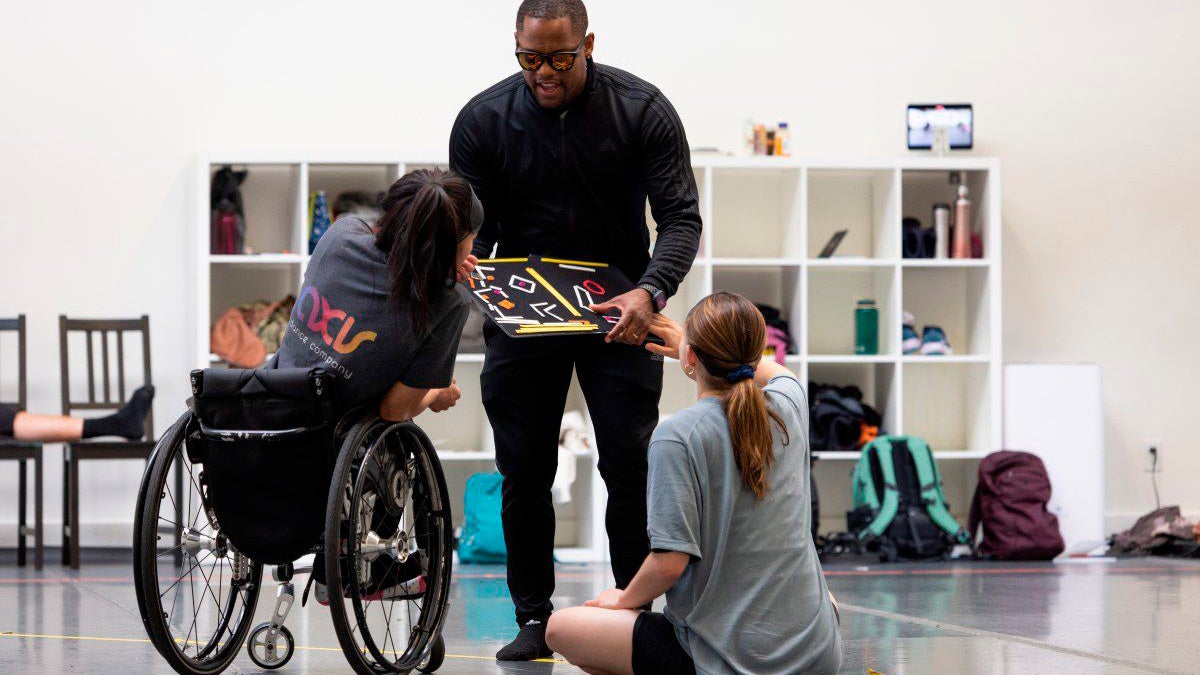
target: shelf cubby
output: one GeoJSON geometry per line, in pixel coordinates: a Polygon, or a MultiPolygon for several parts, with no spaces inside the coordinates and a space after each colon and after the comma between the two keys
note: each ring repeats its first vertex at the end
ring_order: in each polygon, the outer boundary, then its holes
{"type": "Polygon", "coordinates": [[[848,362],[825,362],[821,363],[810,363],[808,369],[808,380],[813,383],[840,386],[855,385],[863,392],[863,402],[869,405],[879,412],[883,419],[882,429],[892,434],[900,428],[898,415],[899,401],[901,394],[899,389],[900,381],[897,375],[897,365],[893,362],[860,363],[848,362]]]}
{"type": "MultiPolygon", "coordinates": [[[[907,170],[902,171],[902,193],[901,216],[917,218],[924,227],[934,227],[933,208],[935,204],[944,203],[950,208],[950,224],[954,225],[955,204],[959,182],[951,182],[951,176],[957,174],[961,182],[967,186],[971,207],[972,231],[982,237],[984,245],[983,252],[986,260],[994,243],[991,237],[990,219],[992,197],[989,177],[990,172],[986,170],[907,170]]],[[[936,262],[952,262],[952,259],[936,262]]]]}
{"type": "Polygon", "coordinates": [[[835,258],[842,257],[893,260],[899,257],[899,253],[898,172],[893,169],[866,170],[824,169],[807,169],[807,257],[815,259],[836,232],[844,229],[848,232],[834,253],[835,258]]]}
{"type": "MultiPolygon", "coordinates": [[[[710,203],[708,182],[706,179],[707,173],[704,169],[698,168],[692,172],[697,185],[698,203],[700,207],[702,222],[707,229],[709,219],[706,213],[706,204],[710,203]]],[[[650,235],[652,248],[657,239],[657,225],[648,199],[645,206],[645,215],[650,235]]],[[[702,237],[697,251],[696,258],[701,259],[708,257],[709,248],[706,244],[709,235],[705,233],[702,237]]]]}
{"type": "Polygon", "coordinates": [[[879,356],[893,356],[899,353],[899,314],[896,305],[896,266],[865,266],[811,267],[808,272],[807,353],[812,356],[832,356],[855,355],[855,313],[857,300],[874,299],[878,308],[879,356]]]}
{"type": "Polygon", "coordinates": [[[803,325],[803,276],[799,265],[730,266],[716,264],[712,268],[713,291],[725,291],[739,294],[758,304],[770,306],[779,309],[783,319],[787,321],[795,350],[800,347],[800,331],[803,325]]]}
{"type": "MultiPolygon", "coordinates": [[[[300,242],[296,234],[296,225],[300,217],[300,206],[301,165],[292,163],[229,164],[236,171],[247,171],[247,175],[240,187],[243,202],[245,235],[243,244],[246,254],[298,254],[300,242]]],[[[208,165],[209,186],[213,175],[226,164],[214,163],[208,165]]],[[[213,243],[209,240],[209,247],[205,252],[211,252],[213,243]]],[[[211,235],[211,222],[208,230],[211,235]]],[[[204,198],[207,204],[207,194],[204,198]]]]}
{"type": "Polygon", "coordinates": [[[991,319],[991,306],[990,271],[987,266],[951,266],[947,267],[916,267],[903,269],[902,299],[903,309],[914,314],[916,332],[921,335],[925,325],[936,325],[942,328],[956,356],[990,357],[993,338],[991,319]]]}
{"type": "Polygon", "coordinates": [[[803,172],[798,168],[769,167],[765,168],[713,168],[713,210],[710,222],[704,224],[712,233],[712,254],[714,258],[741,258],[796,259],[803,256],[803,172]]]}
{"type": "Polygon", "coordinates": [[[985,452],[993,450],[993,430],[992,371],[987,363],[905,363],[901,366],[903,378],[903,433],[923,437],[935,452],[985,452]]]}
{"type": "MultiPolygon", "coordinates": [[[[280,300],[289,295],[296,295],[301,281],[301,267],[299,262],[274,264],[211,264],[211,290],[209,294],[209,328],[227,310],[240,304],[262,300],[273,302],[280,300]]],[[[206,340],[203,347],[207,350],[208,344],[206,340]]]]}
{"type": "MultiPolygon", "coordinates": [[[[340,214],[336,210],[336,203],[340,194],[351,191],[364,192],[374,196],[383,194],[399,176],[400,165],[395,163],[369,164],[328,164],[315,163],[307,165],[308,173],[307,189],[309,194],[305,195],[306,204],[310,194],[320,191],[324,192],[328,201],[330,219],[335,221],[340,214]]],[[[306,233],[309,225],[306,206],[304,227],[306,233]]]]}

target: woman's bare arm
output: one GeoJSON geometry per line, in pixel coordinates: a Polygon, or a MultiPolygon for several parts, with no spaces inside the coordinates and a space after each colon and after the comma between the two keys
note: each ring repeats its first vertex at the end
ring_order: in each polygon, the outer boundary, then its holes
{"type": "Polygon", "coordinates": [[[386,394],[380,404],[379,415],[387,421],[403,421],[411,419],[428,409],[438,413],[454,406],[462,392],[453,380],[450,387],[438,389],[411,388],[400,382],[395,383],[386,394]]]}

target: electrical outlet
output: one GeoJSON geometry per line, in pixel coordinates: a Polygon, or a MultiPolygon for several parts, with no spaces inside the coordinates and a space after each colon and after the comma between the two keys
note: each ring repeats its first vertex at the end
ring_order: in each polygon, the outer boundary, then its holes
{"type": "Polygon", "coordinates": [[[1149,440],[1144,443],[1144,460],[1145,472],[1150,473],[1162,473],[1163,469],[1163,455],[1161,442],[1157,440],[1149,440]]]}

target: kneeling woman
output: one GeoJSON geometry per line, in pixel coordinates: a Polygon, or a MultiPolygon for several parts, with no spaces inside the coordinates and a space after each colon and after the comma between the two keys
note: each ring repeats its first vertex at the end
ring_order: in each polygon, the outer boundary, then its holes
{"type": "Polygon", "coordinates": [[[321,238],[311,258],[300,293],[279,351],[267,366],[283,368],[321,366],[338,376],[338,404],[344,408],[378,402],[380,415],[391,422],[409,419],[429,408],[436,412],[453,406],[461,394],[451,375],[468,306],[454,289],[455,277],[475,263],[469,252],[483,218],[482,207],[466,180],[450,172],[421,170],[406,174],[391,186],[382,203],[383,215],[374,227],[354,215],[339,218],[321,238]]]}
{"type": "Polygon", "coordinates": [[[649,448],[648,519],[651,553],[627,589],[605,591],[582,607],[561,610],[550,618],[546,637],[551,648],[588,673],[672,674],[677,673],[835,673],[841,665],[842,650],[836,614],[810,534],[808,411],[804,392],[792,372],[761,357],[765,342],[764,318],[752,303],[737,294],[717,293],[702,300],[688,315],[685,329],[659,314],[651,331],[664,339],[665,347],[648,344],[647,349],[679,358],[686,375],[696,382],[698,402],[658,425],[649,448]],[[666,614],[637,611],[666,592],[666,614]]]}

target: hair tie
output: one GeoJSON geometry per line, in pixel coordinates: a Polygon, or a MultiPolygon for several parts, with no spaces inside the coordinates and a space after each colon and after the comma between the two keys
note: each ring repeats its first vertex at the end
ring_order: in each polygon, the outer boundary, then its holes
{"type": "Polygon", "coordinates": [[[730,383],[735,384],[742,380],[751,379],[755,376],[755,368],[748,364],[742,364],[725,376],[730,383]]]}

